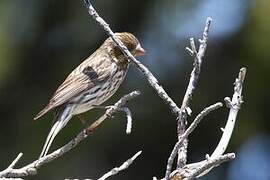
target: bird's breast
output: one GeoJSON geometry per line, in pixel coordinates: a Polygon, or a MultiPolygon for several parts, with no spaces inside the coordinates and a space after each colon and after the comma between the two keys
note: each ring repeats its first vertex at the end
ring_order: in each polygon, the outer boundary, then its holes
{"type": "Polygon", "coordinates": [[[126,75],[127,71],[127,69],[118,68],[117,64],[112,64],[111,73],[110,77],[105,81],[101,83],[96,84],[95,86],[91,88],[87,91],[82,93],[78,98],[78,103],[75,109],[73,114],[79,114],[87,111],[93,108],[94,105],[99,105],[106,101],[109,98],[115,93],[123,81],[126,75]]]}

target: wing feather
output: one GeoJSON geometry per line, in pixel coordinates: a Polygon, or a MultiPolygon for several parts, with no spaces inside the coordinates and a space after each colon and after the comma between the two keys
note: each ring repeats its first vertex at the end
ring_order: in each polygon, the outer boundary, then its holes
{"type": "Polygon", "coordinates": [[[56,107],[61,105],[71,100],[79,95],[83,92],[90,89],[96,85],[97,83],[101,83],[108,79],[110,77],[111,73],[109,69],[110,67],[111,61],[108,57],[108,56],[99,57],[98,56],[100,55],[96,52],[76,68],[58,88],[50,100],[49,104],[41,111],[35,116],[35,120],[39,118],[48,112],[56,107]],[[99,62],[98,64],[96,61],[98,57],[99,62]]]}

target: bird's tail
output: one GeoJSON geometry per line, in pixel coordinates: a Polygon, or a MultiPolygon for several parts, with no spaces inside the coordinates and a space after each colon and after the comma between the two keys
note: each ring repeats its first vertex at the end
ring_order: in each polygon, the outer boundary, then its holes
{"type": "Polygon", "coordinates": [[[60,131],[61,129],[65,127],[68,122],[72,117],[72,112],[71,114],[73,107],[71,106],[67,106],[61,110],[60,111],[56,117],[56,120],[51,129],[47,137],[46,141],[44,145],[41,153],[39,157],[40,158],[41,158],[47,155],[49,149],[53,141],[56,136],[60,131]]]}

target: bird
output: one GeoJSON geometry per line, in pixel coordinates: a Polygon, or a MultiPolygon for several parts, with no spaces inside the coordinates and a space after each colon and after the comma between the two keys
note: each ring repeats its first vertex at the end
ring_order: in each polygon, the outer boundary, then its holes
{"type": "MultiPolygon", "coordinates": [[[[65,80],[54,93],[49,101],[48,105],[37,114],[34,118],[35,121],[50,111],[56,108],[56,114],[54,118],[52,126],[47,137],[39,158],[46,156],[53,141],[56,136],[66,125],[73,116],[79,115],[92,109],[101,104],[111,97],[117,90],[124,79],[129,68],[130,61],[122,53],[120,49],[116,44],[111,37],[108,37],[99,48],[72,71],[65,80]]],[[[136,57],[144,55],[146,51],[142,47],[137,38],[132,34],[128,32],[119,32],[114,35],[125,45],[132,55],[136,57]]]]}

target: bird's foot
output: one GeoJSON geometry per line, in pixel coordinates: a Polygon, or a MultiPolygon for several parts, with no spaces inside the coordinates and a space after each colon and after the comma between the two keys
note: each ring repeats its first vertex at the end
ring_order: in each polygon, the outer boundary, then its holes
{"type": "Polygon", "coordinates": [[[107,106],[97,105],[93,105],[94,108],[106,109],[106,116],[109,118],[113,118],[113,117],[110,112],[112,108],[117,108],[115,106],[111,105],[107,106]]]}
{"type": "Polygon", "coordinates": [[[86,124],[85,117],[83,114],[81,114],[77,115],[77,116],[82,124],[85,125],[86,124]]]}

